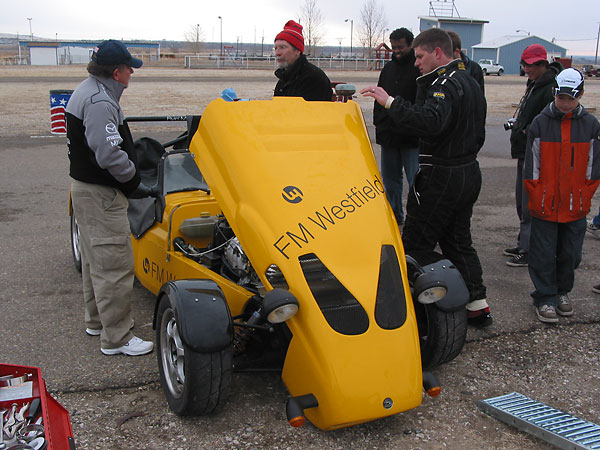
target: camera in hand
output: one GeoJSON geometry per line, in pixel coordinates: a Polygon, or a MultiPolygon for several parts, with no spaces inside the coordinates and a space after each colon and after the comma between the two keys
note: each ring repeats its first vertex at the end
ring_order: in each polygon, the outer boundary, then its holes
{"type": "Polygon", "coordinates": [[[504,129],[508,131],[509,130],[513,129],[516,123],[516,118],[509,118],[505,124],[504,122],[504,129]]]}

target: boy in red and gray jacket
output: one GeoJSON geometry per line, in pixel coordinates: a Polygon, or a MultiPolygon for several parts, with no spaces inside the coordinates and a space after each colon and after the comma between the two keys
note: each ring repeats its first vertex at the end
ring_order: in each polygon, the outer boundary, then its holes
{"type": "Polygon", "coordinates": [[[586,228],[586,216],[590,210],[592,196],[600,182],[600,125],[595,117],[588,113],[579,102],[583,94],[584,79],[581,73],[574,68],[562,70],[556,78],[555,99],[534,120],[529,128],[523,173],[524,185],[528,195],[528,206],[532,217],[529,256],[529,273],[535,288],[532,295],[538,319],[546,323],[558,323],[558,315],[570,316],[574,313],[568,297],[574,283],[574,269],[579,265],[586,228]]]}

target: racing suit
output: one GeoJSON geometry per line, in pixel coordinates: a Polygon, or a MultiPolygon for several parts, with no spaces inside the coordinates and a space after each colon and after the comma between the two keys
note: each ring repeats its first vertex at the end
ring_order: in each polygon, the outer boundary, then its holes
{"type": "Polygon", "coordinates": [[[481,173],[476,157],[485,140],[486,102],[479,85],[467,72],[463,61],[457,59],[417,79],[418,88],[416,101],[414,105],[400,97],[395,98],[388,111],[397,126],[398,131],[419,136],[420,168],[407,202],[407,218],[403,231],[403,241],[406,252],[426,264],[433,255],[433,251],[438,243],[442,252],[459,270],[469,290],[470,298],[467,307],[468,311],[479,311],[487,308],[486,289],[483,283],[481,265],[476,251],[472,245],[470,223],[474,204],[478,197],[481,186],[481,173]]]}
{"type": "Polygon", "coordinates": [[[133,281],[133,255],[127,215],[128,201],[126,195],[138,188],[140,177],[136,168],[131,134],[123,123],[124,115],[118,103],[125,86],[115,80],[91,76],[76,88],[66,107],[67,141],[69,150],[72,206],[79,227],[86,328],[94,330],[101,329],[101,347],[108,349],[120,347],[129,341],[133,336],[130,330],[132,322],[131,310],[133,281]]]}
{"type": "Polygon", "coordinates": [[[275,75],[279,78],[274,91],[274,96],[283,96],[302,97],[308,101],[331,101],[333,94],[330,80],[322,70],[309,62],[304,54],[301,54],[297,60],[292,65],[285,69],[280,68],[275,71],[275,75]]]}

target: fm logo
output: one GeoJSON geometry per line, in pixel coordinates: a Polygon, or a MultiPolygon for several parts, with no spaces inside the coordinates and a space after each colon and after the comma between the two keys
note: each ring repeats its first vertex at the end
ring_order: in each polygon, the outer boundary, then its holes
{"type": "Polygon", "coordinates": [[[298,188],[294,186],[288,186],[283,189],[282,197],[288,202],[294,204],[301,202],[303,199],[303,195],[302,191],[298,188]]]}
{"type": "Polygon", "coordinates": [[[143,262],[143,269],[146,274],[149,272],[150,264],[148,258],[145,258],[143,262]]]}

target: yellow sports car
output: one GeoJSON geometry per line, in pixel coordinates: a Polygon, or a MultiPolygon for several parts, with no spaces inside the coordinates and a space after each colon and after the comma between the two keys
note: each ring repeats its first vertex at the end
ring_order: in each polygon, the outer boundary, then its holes
{"type": "MultiPolygon", "coordinates": [[[[266,101],[212,101],[201,116],[187,116],[188,133],[164,145],[147,138],[138,140],[141,178],[146,185],[154,185],[158,196],[129,201],[136,278],[157,297],[154,321],[160,378],[171,410],[183,416],[210,413],[226,401],[233,371],[247,367],[278,367],[290,395],[286,411],[291,425],[300,426],[306,418],[320,429],[336,429],[395,414],[420,405],[424,389],[436,393],[440,384],[424,370],[451,360],[461,351],[465,339],[467,290],[457,270],[446,260],[431,259],[425,267],[404,254],[400,232],[386,197],[361,110],[355,102],[313,102],[284,97],[266,101]]],[[[76,217],[71,217],[74,258],[78,257],[76,217]]]]}

